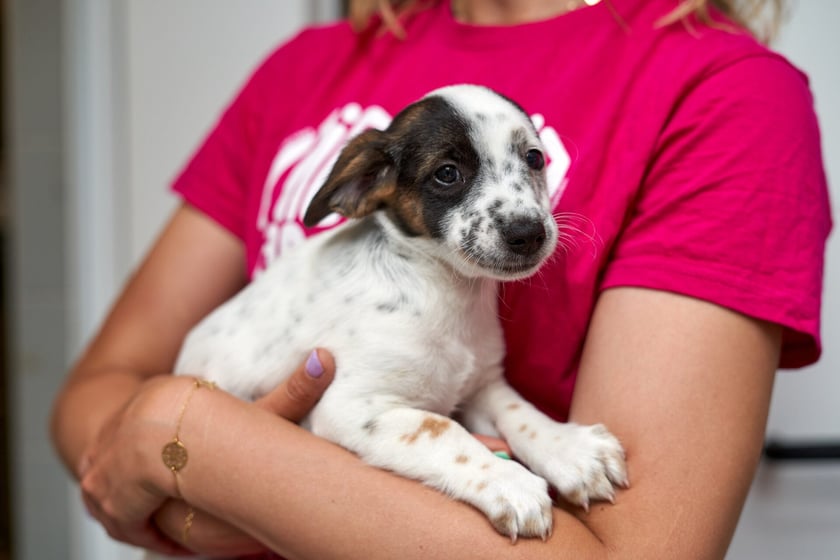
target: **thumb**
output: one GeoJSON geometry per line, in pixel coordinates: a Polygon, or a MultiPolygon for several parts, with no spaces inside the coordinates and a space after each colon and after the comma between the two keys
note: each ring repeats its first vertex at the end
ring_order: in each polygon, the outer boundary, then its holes
{"type": "Polygon", "coordinates": [[[312,351],[306,360],[287,378],[269,393],[257,400],[257,405],[295,423],[301,421],[311,410],[321,397],[334,378],[335,370],[335,364],[332,356],[327,350],[319,349],[312,351]]]}

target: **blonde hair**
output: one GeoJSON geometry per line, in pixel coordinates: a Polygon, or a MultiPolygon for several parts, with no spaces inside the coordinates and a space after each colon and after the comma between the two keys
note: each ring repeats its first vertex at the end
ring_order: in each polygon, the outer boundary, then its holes
{"type": "Polygon", "coordinates": [[[736,23],[750,30],[756,37],[765,42],[769,42],[776,37],[784,20],[788,17],[788,6],[786,0],[682,0],[677,8],[665,16],[659,21],[659,25],[668,25],[681,21],[688,25],[692,16],[704,24],[716,26],[712,20],[709,11],[710,6],[715,8],[736,23]]]}
{"type": "MultiPolygon", "coordinates": [[[[707,25],[714,25],[709,10],[711,5],[736,23],[745,27],[763,41],[768,42],[776,36],[783,21],[787,16],[787,4],[785,0],[680,0],[678,6],[660,19],[659,25],[670,25],[681,21],[690,27],[691,17],[707,25]]],[[[374,14],[379,13],[384,27],[399,37],[403,37],[405,32],[399,21],[412,13],[433,4],[435,0],[348,0],[349,20],[355,29],[360,30],[365,28],[374,14]]]]}

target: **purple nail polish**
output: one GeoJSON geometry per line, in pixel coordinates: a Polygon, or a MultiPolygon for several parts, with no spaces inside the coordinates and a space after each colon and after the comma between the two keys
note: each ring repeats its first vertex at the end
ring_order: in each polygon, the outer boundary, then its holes
{"type": "Polygon", "coordinates": [[[317,351],[313,350],[310,354],[306,361],[305,366],[305,370],[308,375],[313,378],[318,378],[324,373],[324,369],[317,355],[317,351]]]}

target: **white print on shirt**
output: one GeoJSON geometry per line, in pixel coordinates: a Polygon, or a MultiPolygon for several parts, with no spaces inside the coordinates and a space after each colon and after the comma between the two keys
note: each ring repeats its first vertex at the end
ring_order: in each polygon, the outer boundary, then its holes
{"type": "MultiPolygon", "coordinates": [[[[393,117],[381,107],[375,105],[363,109],[358,103],[350,103],[331,112],[317,128],[308,127],[293,134],[282,143],[273,159],[264,183],[257,218],[257,226],[264,240],[253,272],[255,277],[284,251],[300,243],[305,237],[302,220],[308,205],[325,180],[345,144],[353,137],[369,128],[386,129],[393,117]]],[[[554,208],[560,199],[566,186],[566,174],[572,161],[556,130],[546,124],[542,114],[534,114],[531,118],[545,147],[547,164],[546,169],[549,192],[554,208]]],[[[339,215],[330,215],[318,227],[331,227],[343,221],[339,215]]]]}

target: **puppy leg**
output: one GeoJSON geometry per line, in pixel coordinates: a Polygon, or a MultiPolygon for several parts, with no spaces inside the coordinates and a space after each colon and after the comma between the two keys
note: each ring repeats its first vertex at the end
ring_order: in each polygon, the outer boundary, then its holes
{"type": "Polygon", "coordinates": [[[585,426],[569,423],[558,423],[546,416],[525,400],[503,380],[499,379],[480,390],[468,403],[463,416],[467,427],[491,423],[510,446],[515,456],[533,471],[546,479],[570,502],[588,508],[590,500],[614,500],[614,485],[626,487],[628,483],[623,450],[619,442],[603,425],[585,426]]]}
{"type": "Polygon", "coordinates": [[[518,536],[546,538],[550,534],[552,523],[551,505],[546,482],[517,463],[497,457],[467,432],[461,425],[447,417],[429,412],[410,408],[389,409],[373,414],[368,410],[362,422],[355,428],[348,421],[348,409],[346,404],[341,416],[344,422],[331,422],[324,436],[352,450],[368,463],[420,481],[450,496],[474,506],[486,515],[498,532],[516,540],[518,536]]]}

